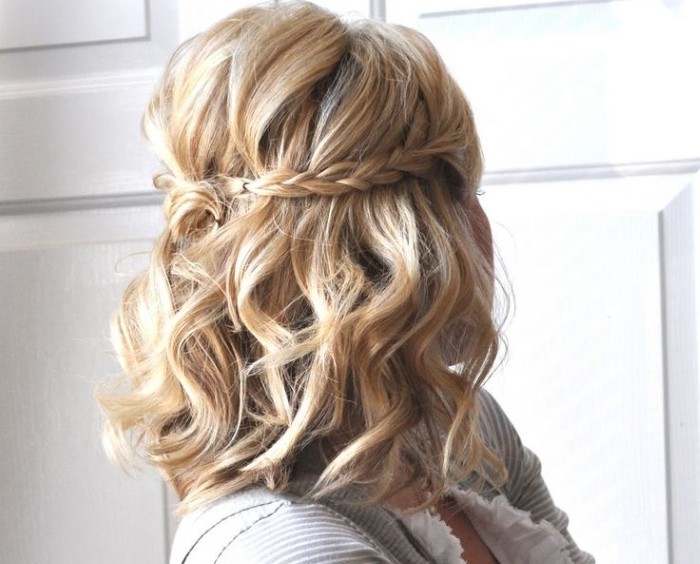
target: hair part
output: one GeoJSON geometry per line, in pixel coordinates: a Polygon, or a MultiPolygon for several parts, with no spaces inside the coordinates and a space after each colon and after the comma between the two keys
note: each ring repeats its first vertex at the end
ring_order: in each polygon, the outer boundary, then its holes
{"type": "Polygon", "coordinates": [[[501,462],[479,437],[476,395],[495,362],[500,333],[492,318],[494,275],[489,259],[480,247],[468,214],[482,171],[482,155],[469,104],[429,41],[412,29],[369,21],[346,24],[331,13],[307,3],[240,10],[181,45],[169,61],[144,116],[143,131],[168,171],[154,180],[167,194],[164,209],[167,225],[153,247],[149,267],[129,284],[111,322],[112,338],[125,377],[98,397],[106,413],[105,440],[114,456],[140,449],[167,479],[181,499],[181,513],[257,483],[284,491],[300,448],[319,440],[328,459],[312,498],[354,483],[366,486],[368,504],[382,500],[419,478],[429,492],[426,507],[459,480],[502,472],[501,462]]]}

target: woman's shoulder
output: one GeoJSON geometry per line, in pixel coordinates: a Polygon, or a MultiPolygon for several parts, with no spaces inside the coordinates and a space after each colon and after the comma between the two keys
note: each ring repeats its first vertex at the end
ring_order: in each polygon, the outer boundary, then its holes
{"type": "Polygon", "coordinates": [[[342,562],[349,563],[385,563],[393,561],[378,543],[356,522],[325,504],[305,500],[289,493],[272,492],[262,487],[255,487],[226,496],[206,508],[185,516],[179,524],[172,547],[170,564],[184,564],[277,563],[298,564],[312,562],[321,564],[342,562]]]}
{"type": "Polygon", "coordinates": [[[507,473],[507,480],[502,489],[495,487],[488,497],[501,493],[513,507],[529,514],[535,524],[545,521],[552,525],[567,541],[566,551],[574,563],[594,563],[593,557],[579,549],[568,531],[569,518],[566,513],[556,506],[542,476],[542,467],[539,457],[523,443],[518,432],[502,408],[493,396],[482,388],[479,393],[479,419],[480,431],[485,442],[504,462],[507,473]]]}
{"type": "MultiPolygon", "coordinates": [[[[244,562],[253,564],[260,562],[288,563],[325,562],[391,562],[395,553],[403,543],[404,534],[395,528],[397,522],[378,509],[352,510],[345,502],[353,496],[341,492],[323,502],[314,502],[301,497],[312,483],[300,479],[288,492],[274,492],[261,486],[246,489],[224,497],[204,508],[185,515],[178,526],[171,552],[170,564],[225,564],[229,562],[244,562]]],[[[479,396],[482,424],[489,443],[510,443],[510,425],[507,418],[491,395],[481,389],[479,396]]],[[[304,468],[311,473],[317,471],[318,461],[314,450],[306,453],[304,468]]],[[[410,546],[404,546],[402,563],[416,556],[410,546]]]]}
{"type": "Polygon", "coordinates": [[[274,515],[287,501],[282,496],[276,495],[261,488],[255,488],[249,490],[235,493],[222,498],[204,508],[185,515],[178,524],[171,550],[170,564],[179,564],[187,562],[191,564],[215,562],[225,547],[257,522],[274,515]]]}

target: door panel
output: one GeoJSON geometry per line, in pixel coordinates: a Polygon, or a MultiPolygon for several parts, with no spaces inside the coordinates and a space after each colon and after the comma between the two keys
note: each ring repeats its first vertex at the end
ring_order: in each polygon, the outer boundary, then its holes
{"type": "Polygon", "coordinates": [[[107,322],[129,277],[144,263],[145,255],[128,256],[148,249],[151,240],[130,240],[156,225],[159,210],[153,210],[150,221],[142,210],[140,228],[129,234],[120,213],[99,211],[54,213],[53,221],[43,221],[42,216],[0,217],[0,231],[6,233],[24,221],[26,233],[41,227],[44,242],[4,239],[0,254],[0,307],[4,320],[0,327],[0,342],[5,392],[0,418],[0,473],[3,477],[1,519],[3,559],[18,564],[96,562],[111,564],[165,562],[169,539],[164,525],[165,493],[161,479],[151,470],[130,478],[106,459],[100,440],[101,416],[93,397],[95,385],[120,370],[110,351],[107,322]],[[67,224],[89,226],[91,230],[65,229],[67,224]],[[122,275],[115,275],[115,267],[122,268],[122,275]]]}
{"type": "Polygon", "coordinates": [[[114,2],[96,2],[89,0],[63,0],[59,3],[48,3],[41,0],[4,0],[3,5],[3,16],[0,20],[0,49],[31,48],[103,41],[111,41],[127,39],[145,39],[147,31],[147,17],[148,9],[146,0],[122,0],[118,3],[114,2]]]}
{"type": "Polygon", "coordinates": [[[696,2],[631,1],[513,2],[500,0],[473,2],[460,1],[410,2],[387,0],[387,19],[416,27],[433,41],[473,105],[484,148],[488,171],[561,167],[595,164],[693,160],[696,171],[700,163],[700,107],[695,101],[700,98],[700,75],[694,71],[700,49],[700,5],[696,2]]]}
{"type": "Polygon", "coordinates": [[[37,9],[38,0],[30,2],[9,1],[5,7],[16,19],[2,19],[2,26],[9,26],[15,31],[5,37],[5,46],[0,50],[0,202],[150,191],[147,175],[157,162],[147,151],[140,137],[139,121],[158,71],[177,42],[177,12],[164,0],[130,1],[118,6],[106,0],[89,3],[73,0],[69,6],[61,6],[62,18],[49,18],[59,3],[40,2],[46,10],[37,9]],[[37,12],[42,13],[36,26],[32,16],[37,12]],[[33,26],[33,33],[23,33],[25,26],[33,26]]]}
{"type": "Polygon", "coordinates": [[[600,562],[679,563],[691,561],[679,556],[694,553],[700,548],[686,527],[699,523],[697,506],[698,478],[690,469],[696,461],[699,440],[696,317],[694,301],[692,194],[691,179],[687,175],[488,186],[482,199],[494,225],[495,237],[513,287],[514,307],[506,332],[508,344],[507,360],[488,385],[503,404],[527,444],[542,458],[544,475],[556,502],[570,514],[572,534],[584,549],[592,552],[600,562]]]}

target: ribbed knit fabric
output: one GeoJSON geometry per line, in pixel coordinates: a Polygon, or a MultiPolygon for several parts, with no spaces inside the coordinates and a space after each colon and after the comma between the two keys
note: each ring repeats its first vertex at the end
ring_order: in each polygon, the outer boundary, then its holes
{"type": "MultiPolygon", "coordinates": [[[[321,502],[309,502],[300,497],[312,487],[319,470],[314,471],[315,460],[310,457],[301,464],[302,472],[291,483],[287,493],[273,493],[263,487],[250,488],[223,498],[210,506],[185,516],[178,528],[171,552],[170,564],[372,564],[381,563],[404,564],[440,564],[396,515],[381,506],[357,507],[346,503],[362,495],[358,488],[348,488],[330,495],[321,502]]],[[[567,531],[568,521],[566,514],[555,506],[541,476],[539,459],[523,445],[519,436],[493,397],[483,390],[479,397],[481,412],[481,431],[486,441],[503,459],[509,472],[509,479],[503,490],[493,487],[479,493],[487,500],[502,496],[501,501],[527,514],[535,524],[545,521],[553,535],[564,537],[566,556],[576,564],[592,564],[593,557],[579,549],[567,531]]],[[[536,562],[523,555],[522,562],[536,562]]]]}

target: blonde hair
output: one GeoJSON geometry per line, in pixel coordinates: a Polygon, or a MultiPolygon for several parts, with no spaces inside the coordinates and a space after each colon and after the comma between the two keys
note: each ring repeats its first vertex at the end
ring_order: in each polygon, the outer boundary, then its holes
{"type": "Polygon", "coordinates": [[[488,257],[479,245],[468,215],[482,171],[482,155],[470,107],[430,42],[415,30],[371,21],[347,23],[310,3],[240,10],[180,46],[169,61],[143,119],[143,131],[168,171],[155,177],[155,186],[168,191],[163,209],[168,223],[154,246],[148,268],[130,283],[112,320],[112,339],[125,376],[119,389],[108,389],[97,396],[106,413],[105,440],[114,457],[142,449],[148,461],[158,467],[181,499],[181,513],[256,483],[284,491],[300,449],[318,439],[328,462],[311,495],[315,498],[352,483],[366,487],[368,504],[379,502],[418,479],[429,493],[427,507],[456,482],[503,467],[478,436],[476,394],[494,364],[500,335],[492,317],[494,274],[488,257]]]}

